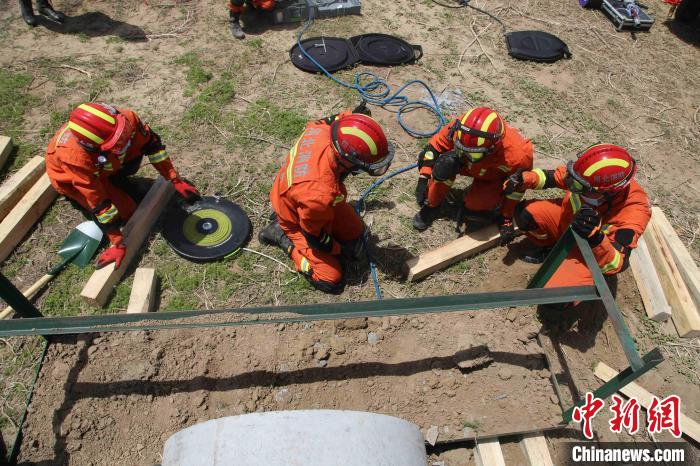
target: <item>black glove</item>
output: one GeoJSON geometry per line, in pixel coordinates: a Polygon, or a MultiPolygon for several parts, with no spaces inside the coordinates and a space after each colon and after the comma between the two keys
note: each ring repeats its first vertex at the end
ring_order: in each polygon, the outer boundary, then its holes
{"type": "Polygon", "coordinates": [[[509,195],[516,191],[520,191],[522,188],[524,182],[523,177],[523,170],[519,170],[512,174],[505,182],[503,186],[503,195],[509,195]]]}
{"type": "Polygon", "coordinates": [[[368,108],[366,104],[367,104],[366,100],[363,99],[361,103],[356,107],[352,110],[352,113],[361,114],[368,115],[366,116],[371,116],[371,112],[369,108],[368,108]]]}
{"type": "Polygon", "coordinates": [[[364,240],[363,236],[362,236],[354,240],[348,241],[341,241],[341,251],[340,255],[343,262],[349,262],[347,261],[357,262],[362,260],[366,256],[364,244],[364,240]]]}
{"type": "Polygon", "coordinates": [[[425,166],[429,167],[433,167],[436,159],[439,154],[429,143],[423,150],[419,153],[417,163],[419,169],[425,166]]]}
{"type": "Polygon", "coordinates": [[[590,246],[594,247],[600,244],[604,238],[604,234],[601,229],[602,223],[601,217],[597,211],[589,206],[583,206],[575,215],[571,225],[572,229],[578,234],[584,238],[586,238],[590,246]]]}
{"type": "Polygon", "coordinates": [[[151,137],[149,141],[143,146],[142,150],[144,155],[151,155],[155,154],[160,151],[165,149],[165,147],[162,143],[160,136],[155,132],[151,130],[151,137]]]}
{"type": "Polygon", "coordinates": [[[513,222],[512,218],[508,217],[500,216],[498,220],[498,225],[500,236],[500,244],[505,245],[509,243],[516,237],[515,226],[513,222]]]}
{"type": "Polygon", "coordinates": [[[424,176],[420,176],[415,191],[416,201],[418,205],[422,207],[427,204],[427,197],[428,183],[429,179],[424,176]]]}

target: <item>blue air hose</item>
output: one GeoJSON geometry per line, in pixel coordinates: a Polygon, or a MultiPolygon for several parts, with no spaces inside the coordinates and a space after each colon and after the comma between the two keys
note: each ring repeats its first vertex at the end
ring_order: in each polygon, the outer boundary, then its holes
{"type": "MultiPolygon", "coordinates": [[[[355,208],[358,215],[362,209],[366,198],[373,190],[384,182],[400,174],[416,168],[417,164],[415,163],[391,172],[373,183],[361,193],[355,208]]],[[[375,292],[378,299],[382,300],[382,295],[377,274],[376,265],[371,256],[368,247],[366,234],[363,238],[364,247],[368,258],[370,272],[374,283],[375,292]]]]}
{"type": "Polygon", "coordinates": [[[399,107],[391,111],[396,111],[398,121],[402,128],[413,137],[430,137],[439,131],[446,123],[446,119],[432,90],[426,83],[420,80],[412,80],[406,83],[393,93],[390,85],[383,79],[371,72],[364,72],[356,73],[354,83],[348,83],[337,78],[327,70],[304,49],[300,39],[313,23],[313,18],[310,18],[298,34],[297,41],[301,53],[329,78],[344,87],[355,90],[359,93],[362,99],[371,104],[383,107],[399,107]],[[437,127],[432,131],[424,132],[413,129],[403,121],[403,112],[415,110],[419,108],[424,108],[433,114],[437,120],[437,127]],[[401,93],[411,85],[423,86],[431,98],[432,103],[423,101],[411,100],[401,93]]]}

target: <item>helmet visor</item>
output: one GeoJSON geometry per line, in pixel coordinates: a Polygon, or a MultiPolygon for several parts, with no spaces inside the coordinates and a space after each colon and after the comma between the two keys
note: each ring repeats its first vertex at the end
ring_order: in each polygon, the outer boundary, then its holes
{"type": "Polygon", "coordinates": [[[120,155],[124,154],[128,149],[131,142],[133,131],[132,125],[130,123],[122,114],[118,113],[115,115],[116,123],[116,129],[111,137],[101,145],[100,150],[120,155]]]}
{"type": "Polygon", "coordinates": [[[492,153],[493,149],[492,147],[470,147],[462,145],[459,140],[455,140],[454,143],[455,148],[455,152],[461,157],[466,158],[472,163],[478,162],[491,153],[492,153]]]}
{"type": "Polygon", "coordinates": [[[380,176],[386,173],[389,167],[393,160],[394,154],[394,149],[393,145],[389,142],[388,147],[387,155],[379,161],[370,164],[366,164],[360,168],[372,176],[380,176]]]}

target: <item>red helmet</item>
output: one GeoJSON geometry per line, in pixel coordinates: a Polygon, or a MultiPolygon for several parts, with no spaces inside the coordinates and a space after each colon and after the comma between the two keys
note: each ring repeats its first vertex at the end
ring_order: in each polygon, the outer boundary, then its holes
{"type": "Polygon", "coordinates": [[[613,144],[597,144],[588,148],[581,153],[576,161],[567,163],[567,186],[570,191],[580,193],[604,193],[614,194],[623,190],[629,185],[636,171],[636,162],[624,148],[613,144]]]}
{"type": "Polygon", "coordinates": [[[501,116],[493,110],[487,107],[477,107],[466,112],[462,118],[456,120],[452,128],[451,135],[456,151],[462,156],[466,157],[472,162],[476,162],[482,159],[486,155],[491,154],[502,146],[502,140],[505,130],[505,124],[501,116]]]}
{"type": "Polygon", "coordinates": [[[373,176],[380,176],[386,172],[394,156],[393,148],[387,139],[380,125],[372,118],[363,114],[350,114],[333,122],[331,126],[331,134],[334,147],[339,156],[350,163],[357,169],[363,170],[373,176]]]}
{"type": "Polygon", "coordinates": [[[124,153],[129,147],[134,130],[130,122],[112,106],[99,103],[86,103],[80,105],[71,112],[69,120],[68,127],[81,144],[91,149],[105,152],[124,153]]]}

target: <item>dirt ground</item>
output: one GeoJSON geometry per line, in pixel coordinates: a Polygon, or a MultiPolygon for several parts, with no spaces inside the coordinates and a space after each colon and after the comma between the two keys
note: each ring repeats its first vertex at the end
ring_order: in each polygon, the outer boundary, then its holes
{"type": "MultiPolygon", "coordinates": [[[[156,462],[166,436],[199,420],[249,411],[313,406],[364,409],[400,415],[426,428],[436,424],[446,439],[459,435],[466,424],[490,433],[553,425],[558,409],[530,334],[540,329],[532,310],[429,316],[398,322],[369,321],[367,329],[338,330],[330,323],[280,329],[254,326],[231,331],[155,332],[81,340],[62,339],[50,348],[26,425],[21,461],[140,464],[156,462]],[[455,353],[474,343],[489,346],[494,362],[464,375],[455,366],[455,353]],[[334,336],[346,339],[344,354],[331,349],[325,368],[317,361],[334,336]],[[375,346],[366,341],[370,331],[384,336],[375,346]]],[[[295,41],[299,26],[250,27],[245,41],[234,41],[227,31],[225,1],[110,1],[56,0],[55,4],[72,18],[63,29],[45,22],[33,30],[22,23],[15,2],[3,1],[0,16],[0,133],[11,135],[19,147],[0,176],[7,176],[41,151],[73,106],[87,100],[106,101],[134,109],[162,135],[177,168],[206,194],[220,194],[241,205],[249,213],[256,232],[267,222],[269,188],[280,161],[306,121],[357,105],[357,95],[322,76],[305,74],[288,63],[288,51],[295,41]]],[[[689,27],[664,21],[668,6],[660,0],[648,0],[649,13],[658,20],[649,34],[617,33],[601,13],[580,9],[575,1],[554,0],[475,2],[502,18],[509,30],[540,29],[556,34],[568,44],[574,57],[547,66],[508,58],[499,25],[470,9],[445,9],[429,1],[364,1],[363,16],[317,21],[307,34],[346,37],[368,32],[392,33],[424,48],[424,58],[418,64],[393,68],[362,67],[336,74],[349,82],[361,69],[376,72],[396,88],[410,79],[423,79],[437,94],[448,117],[475,103],[492,105],[536,144],[535,166],[550,168],[570,159],[592,142],[609,141],[626,145],[640,162],[638,176],[654,204],[661,206],[696,259],[699,251],[698,145],[700,138],[698,75],[700,35],[697,22],[689,27]]],[[[515,259],[527,247],[522,243],[495,249],[413,284],[403,280],[404,259],[454,238],[453,222],[445,217],[422,235],[412,229],[414,173],[408,172],[377,188],[367,202],[364,219],[371,229],[371,246],[384,296],[395,298],[523,288],[536,269],[515,259]]],[[[155,230],[137,266],[155,267],[160,281],[160,310],[199,309],[374,299],[374,286],[366,270],[349,270],[349,284],[341,296],[328,296],[311,289],[299,276],[271,260],[248,251],[227,262],[203,265],[186,263],[171,251],[155,230]]],[[[641,379],[646,389],[659,394],[681,394],[686,414],[700,420],[698,341],[680,341],[672,331],[646,319],[631,273],[626,270],[617,281],[617,299],[642,352],[660,345],[668,361],[641,379]]],[[[598,310],[589,312],[571,331],[556,337],[579,392],[599,385],[590,368],[600,359],[618,370],[626,366],[612,328],[598,310]]],[[[60,199],[1,268],[19,288],[35,282],[55,259],[53,252],[81,217],[60,199]]],[[[0,348],[3,404],[0,426],[7,441],[19,420],[40,346],[35,339],[7,339],[0,348]]],[[[124,311],[133,279],[130,272],[104,311],[86,305],[76,296],[92,270],[70,268],[60,275],[36,301],[46,315],[69,315],[124,311]]],[[[398,148],[394,168],[412,164],[424,141],[405,134],[390,111],[375,107],[371,109],[398,148]]],[[[411,112],[406,121],[420,129],[430,129],[433,119],[423,112],[411,112]]],[[[351,200],[372,182],[364,175],[348,180],[351,200]]],[[[247,247],[286,262],[283,253],[253,241],[247,247]]],[[[443,456],[449,464],[467,464],[462,457],[443,456]]],[[[427,98],[417,87],[406,92],[412,98],[427,98]]],[[[454,199],[468,184],[457,180],[454,199]]]]}

